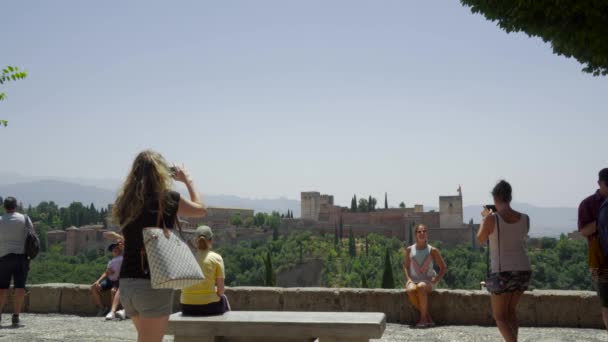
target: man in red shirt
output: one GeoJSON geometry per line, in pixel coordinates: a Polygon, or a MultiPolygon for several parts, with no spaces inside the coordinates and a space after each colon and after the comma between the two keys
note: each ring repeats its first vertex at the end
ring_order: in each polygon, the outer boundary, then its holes
{"type": "MultiPolygon", "coordinates": [[[[598,181],[599,189],[593,194],[582,201],[579,206],[578,215],[578,229],[587,239],[589,244],[593,237],[597,236],[597,222],[601,205],[608,197],[608,168],[604,168],[599,173],[598,181]]],[[[605,326],[608,330],[608,282],[599,278],[597,281],[597,292],[602,304],[602,315],[605,326]]]]}

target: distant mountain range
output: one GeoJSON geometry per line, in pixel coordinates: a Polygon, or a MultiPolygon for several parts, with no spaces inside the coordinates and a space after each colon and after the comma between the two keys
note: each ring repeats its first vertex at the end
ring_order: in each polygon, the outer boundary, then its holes
{"type": "MultiPolygon", "coordinates": [[[[119,182],[106,180],[102,186],[86,185],[59,179],[49,179],[29,180],[23,177],[19,178],[17,183],[7,183],[11,181],[0,174],[0,197],[15,196],[26,206],[30,204],[34,206],[43,201],[53,201],[60,206],[66,206],[75,201],[81,202],[86,205],[92,203],[98,208],[105,207],[109,204],[114,202],[117,190],[119,186],[119,182]]],[[[300,201],[288,199],[283,197],[275,199],[252,199],[229,195],[204,195],[204,199],[209,206],[234,208],[253,209],[257,212],[269,212],[276,211],[286,214],[288,209],[292,211],[296,217],[300,217],[300,201]]],[[[95,184],[90,179],[87,184],[95,184]]],[[[188,193],[181,191],[184,196],[188,193]]]]}
{"type": "MultiPolygon", "coordinates": [[[[53,201],[60,206],[66,206],[75,200],[87,205],[93,203],[98,208],[105,207],[115,200],[116,194],[120,182],[116,180],[72,180],[57,178],[51,179],[23,176],[11,173],[0,173],[0,196],[4,197],[11,195],[15,196],[26,206],[30,204],[34,206],[43,201],[53,201]]],[[[531,236],[558,236],[562,233],[567,233],[576,229],[577,208],[563,207],[540,207],[523,203],[514,203],[512,207],[530,215],[531,219],[531,236]]],[[[283,214],[292,209],[295,217],[300,217],[300,201],[282,197],[275,199],[252,199],[229,195],[210,195],[204,194],[208,206],[253,209],[257,212],[271,212],[276,210],[283,214]]],[[[482,205],[468,205],[463,208],[464,213],[463,218],[467,223],[472,217],[475,223],[479,222],[482,205]]],[[[437,207],[425,206],[426,210],[437,210],[437,207]]]]}
{"type": "MultiPolygon", "coordinates": [[[[524,203],[518,203],[514,202],[512,205],[514,209],[520,211],[529,215],[531,227],[530,235],[534,237],[543,236],[551,236],[556,237],[563,233],[567,234],[577,229],[577,221],[578,209],[571,207],[540,207],[524,203]]],[[[479,223],[480,219],[480,213],[482,210],[482,205],[470,205],[463,208],[463,217],[465,222],[469,222],[472,217],[475,223],[479,223]]]]}

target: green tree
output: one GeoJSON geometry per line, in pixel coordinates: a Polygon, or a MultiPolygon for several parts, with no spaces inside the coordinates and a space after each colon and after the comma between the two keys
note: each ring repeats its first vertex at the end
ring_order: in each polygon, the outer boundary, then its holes
{"type": "Polygon", "coordinates": [[[385,191],[385,199],[384,208],[387,209],[388,209],[387,193],[385,191]]]}
{"type": "MultiPolygon", "coordinates": [[[[13,81],[21,80],[27,77],[27,71],[20,71],[18,67],[14,66],[8,66],[2,69],[2,73],[0,75],[0,85],[3,85],[8,82],[13,81]]],[[[0,101],[6,100],[6,93],[0,91],[0,101]]],[[[0,118],[0,126],[7,126],[8,121],[0,118]]]]}
{"type": "Polygon", "coordinates": [[[339,242],[338,231],[338,225],[336,222],[335,226],[334,235],[334,246],[338,246],[339,242]]]}
{"type": "Polygon", "coordinates": [[[264,225],[266,221],[267,214],[260,212],[259,212],[255,214],[254,219],[254,225],[258,227],[260,227],[264,225]]]}
{"type": "Polygon", "coordinates": [[[278,213],[273,213],[273,214],[267,217],[267,225],[272,229],[273,235],[273,241],[274,241],[278,240],[279,234],[279,229],[281,221],[281,220],[278,213]]]}
{"type": "Polygon", "coordinates": [[[608,74],[608,50],[606,42],[608,35],[608,1],[576,1],[542,0],[529,1],[513,0],[492,1],[486,0],[461,0],[462,5],[470,7],[472,13],[480,13],[488,20],[497,22],[498,26],[508,33],[515,32],[523,32],[530,36],[539,37],[545,42],[550,43],[554,53],[568,58],[572,57],[585,66],[582,70],[595,76],[608,74]]]}
{"type": "Polygon", "coordinates": [[[409,244],[413,244],[415,242],[414,239],[414,232],[415,222],[412,222],[409,227],[408,232],[408,240],[409,244]]]}
{"type": "Polygon", "coordinates": [[[352,226],[349,230],[349,240],[348,244],[349,248],[349,255],[352,257],[356,257],[356,246],[355,239],[353,233],[352,226]]]}
{"type": "Polygon", "coordinates": [[[356,195],[354,195],[351,201],[351,212],[357,212],[357,202],[356,195]]]}
{"type": "Polygon", "coordinates": [[[362,197],[359,201],[358,208],[357,210],[360,212],[365,212],[369,211],[369,203],[367,199],[363,198],[362,197]]]}
{"type": "Polygon", "coordinates": [[[382,277],[382,288],[388,289],[392,289],[396,286],[395,285],[393,274],[393,270],[390,255],[388,247],[386,250],[385,257],[384,269],[382,277]]]}
{"type": "Polygon", "coordinates": [[[366,275],[363,273],[361,273],[361,288],[369,288],[366,275]]]}
{"type": "Polygon", "coordinates": [[[299,258],[298,260],[301,265],[303,262],[303,248],[302,241],[298,241],[297,244],[298,244],[299,254],[299,258]]]}
{"type": "Polygon", "coordinates": [[[255,218],[250,216],[246,218],[245,219],[243,222],[243,226],[248,227],[253,227],[255,218]]]}
{"type": "Polygon", "coordinates": [[[277,241],[279,237],[279,235],[278,226],[273,226],[272,229],[272,237],[273,241],[277,241]]]}
{"type": "Polygon", "coordinates": [[[369,247],[368,238],[366,234],[365,239],[365,253],[367,257],[369,254],[369,247]]]}
{"type": "Polygon", "coordinates": [[[400,202],[399,207],[402,208],[406,208],[406,206],[404,202],[402,202],[404,201],[400,202]]]}
{"type": "Polygon", "coordinates": [[[230,219],[230,223],[233,225],[238,227],[242,225],[243,221],[242,221],[240,213],[235,213],[230,219]]]}
{"type": "Polygon", "coordinates": [[[266,257],[264,261],[265,271],[265,286],[275,286],[276,284],[276,279],[272,264],[271,253],[270,251],[267,251],[266,257]]]}

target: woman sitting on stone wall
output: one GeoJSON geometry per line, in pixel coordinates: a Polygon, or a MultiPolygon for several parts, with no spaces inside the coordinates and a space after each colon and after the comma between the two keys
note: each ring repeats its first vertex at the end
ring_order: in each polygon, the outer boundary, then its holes
{"type": "Polygon", "coordinates": [[[435,325],[429,313],[428,294],[432,292],[436,284],[442,279],[446,272],[447,268],[443,259],[437,249],[428,244],[428,230],[427,226],[423,224],[418,224],[415,230],[415,239],[416,243],[406,249],[405,254],[404,271],[406,279],[406,290],[411,303],[420,311],[420,318],[415,327],[422,328],[431,327],[435,325]],[[434,268],[435,263],[439,266],[439,274],[437,274],[434,268]]]}
{"type": "Polygon", "coordinates": [[[203,272],[205,278],[202,282],[182,290],[180,302],[182,307],[182,314],[190,316],[199,316],[220,315],[230,310],[226,296],[224,294],[224,280],[225,276],[223,258],[217,253],[211,251],[213,234],[211,228],[207,226],[201,226],[196,229],[194,238],[196,249],[196,258],[203,272]]]}

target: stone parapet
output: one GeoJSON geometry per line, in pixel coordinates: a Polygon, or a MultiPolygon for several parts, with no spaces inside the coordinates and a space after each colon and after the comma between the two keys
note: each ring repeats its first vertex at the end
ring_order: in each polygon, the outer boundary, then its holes
{"type": "MultiPolygon", "coordinates": [[[[384,312],[387,316],[387,321],[394,323],[411,323],[416,321],[417,313],[407,300],[407,296],[400,290],[333,288],[284,288],[262,287],[227,287],[226,292],[233,310],[260,311],[335,311],[358,312],[384,312]]],[[[599,300],[593,291],[535,290],[524,293],[518,308],[518,315],[521,326],[588,328],[603,328],[599,300]]],[[[437,290],[430,295],[430,313],[437,323],[443,325],[478,325],[485,326],[494,325],[491,313],[489,293],[482,291],[458,290],[437,290]]],[[[90,294],[89,285],[61,284],[30,285],[25,303],[25,312],[94,315],[96,311],[90,294]]],[[[174,311],[179,311],[179,293],[176,289],[174,297],[174,311]]],[[[104,300],[109,306],[109,294],[105,292],[104,300]]],[[[11,310],[11,300],[4,311],[11,310]]]]}

